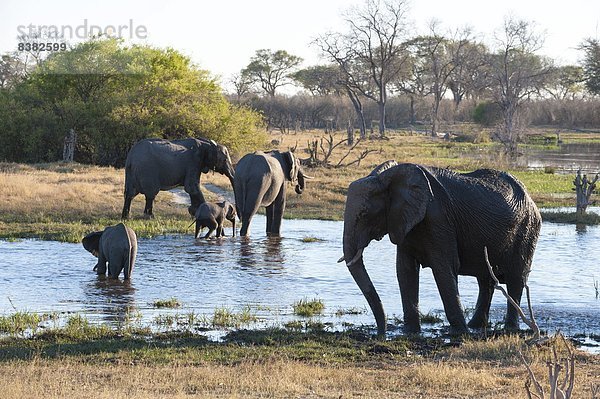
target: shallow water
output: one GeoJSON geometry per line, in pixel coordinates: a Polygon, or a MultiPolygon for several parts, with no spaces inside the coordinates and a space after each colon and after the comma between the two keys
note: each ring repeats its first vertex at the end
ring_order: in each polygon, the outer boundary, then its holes
{"type": "Polygon", "coordinates": [[[581,168],[583,172],[590,173],[597,173],[600,169],[600,143],[571,143],[567,144],[560,144],[558,148],[554,150],[541,150],[533,149],[525,150],[525,153],[520,156],[518,160],[518,164],[533,169],[543,169],[547,166],[553,167],[560,171],[565,172],[573,173],[581,168]]]}
{"type": "MultiPolygon", "coordinates": [[[[145,321],[151,321],[157,314],[193,312],[197,314],[212,315],[215,308],[225,307],[233,311],[240,311],[249,304],[267,324],[276,324],[293,318],[292,303],[304,298],[319,298],[326,304],[325,315],[320,319],[338,326],[344,323],[375,325],[370,310],[358,315],[334,316],[339,309],[366,308],[366,302],[343,264],[335,263],[341,254],[342,222],[303,220],[285,220],[282,228],[284,237],[280,239],[267,238],[264,233],[265,219],[258,215],[253,222],[251,240],[228,237],[216,240],[194,240],[191,235],[159,237],[139,240],[138,258],[131,283],[116,282],[97,277],[92,270],[96,260],[78,244],[28,240],[14,242],[0,241],[0,314],[9,314],[16,310],[35,312],[79,312],[94,321],[114,323],[123,319],[126,308],[138,310],[145,321]],[[154,309],[152,303],[157,300],[175,297],[182,303],[182,308],[174,310],[154,309]],[[302,242],[304,237],[316,237],[324,241],[302,242]]],[[[600,279],[600,227],[589,227],[584,231],[576,231],[576,226],[544,223],[529,281],[535,313],[540,327],[550,332],[559,329],[568,334],[585,333],[600,334],[599,300],[593,282],[600,279]]],[[[395,276],[395,246],[386,238],[379,242],[374,242],[364,251],[365,263],[384,304],[388,316],[402,316],[399,292],[395,276]]],[[[442,312],[442,305],[429,268],[421,272],[421,312],[442,312]]],[[[469,277],[460,277],[459,282],[463,306],[472,309],[476,300],[477,288],[476,279],[469,277]]],[[[506,301],[496,292],[492,308],[492,321],[502,321],[506,301]]]]}

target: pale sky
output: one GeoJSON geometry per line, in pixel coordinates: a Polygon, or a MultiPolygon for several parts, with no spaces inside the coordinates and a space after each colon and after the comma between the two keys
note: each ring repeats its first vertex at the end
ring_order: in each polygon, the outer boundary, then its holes
{"type": "MultiPolygon", "coordinates": [[[[16,50],[18,27],[32,25],[68,25],[74,28],[82,26],[87,18],[88,26],[97,25],[101,27],[127,25],[145,28],[147,38],[135,41],[162,47],[172,47],[191,57],[195,63],[219,77],[225,85],[232,75],[246,66],[257,49],[285,50],[304,59],[304,67],[321,62],[318,50],[309,43],[319,35],[331,31],[341,31],[345,28],[340,14],[354,4],[362,4],[362,0],[220,0],[202,1],[180,0],[163,1],[149,0],[107,0],[90,2],[81,0],[28,1],[24,0],[0,0],[0,53],[16,50]]],[[[444,28],[455,29],[469,25],[484,40],[491,40],[493,31],[501,26],[506,15],[510,15],[534,22],[538,31],[546,34],[545,45],[541,53],[551,57],[561,64],[577,63],[582,54],[575,48],[587,37],[599,38],[600,12],[600,1],[582,0],[557,1],[539,0],[502,0],[494,2],[478,0],[412,0],[409,13],[415,33],[424,33],[431,19],[439,20],[444,28]]]]}

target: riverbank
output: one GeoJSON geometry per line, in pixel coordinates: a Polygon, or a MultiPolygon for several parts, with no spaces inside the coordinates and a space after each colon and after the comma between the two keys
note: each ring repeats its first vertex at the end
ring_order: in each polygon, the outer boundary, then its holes
{"type": "MultiPolygon", "coordinates": [[[[0,238],[7,239],[32,238],[76,242],[87,233],[118,222],[121,213],[124,176],[123,170],[107,167],[60,163],[29,165],[0,163],[0,238]]],[[[338,146],[329,159],[330,167],[305,168],[314,179],[307,181],[307,188],[302,195],[296,195],[289,186],[285,217],[296,219],[342,220],[347,187],[353,181],[370,173],[373,167],[388,159],[395,159],[400,162],[412,162],[441,167],[450,167],[459,171],[468,171],[482,167],[509,169],[497,146],[493,143],[449,142],[440,139],[396,133],[391,134],[387,140],[367,140],[359,145],[346,157],[348,150],[338,146]],[[342,165],[355,161],[359,153],[372,150],[363,160],[348,167],[335,167],[343,158],[342,165]]],[[[130,224],[141,238],[173,233],[188,233],[191,219],[185,206],[174,200],[171,192],[160,192],[155,203],[156,219],[149,221],[142,218],[144,200],[142,195],[135,198],[132,205],[130,224]]],[[[523,182],[539,207],[572,206],[575,202],[571,176],[537,171],[509,170],[523,182]]],[[[275,146],[283,151],[295,146],[297,157],[308,158],[307,152],[301,145],[324,135],[319,131],[281,136],[275,146]]],[[[219,174],[210,173],[202,176],[203,191],[208,200],[215,200],[218,195],[207,189],[231,190],[228,180],[219,174]]]]}
{"type": "MultiPolygon", "coordinates": [[[[76,316],[64,327],[48,328],[29,338],[13,336],[0,339],[0,392],[13,399],[36,397],[55,398],[136,398],[159,397],[165,398],[198,397],[215,398],[327,398],[366,397],[389,398],[526,398],[524,386],[528,374],[519,354],[523,353],[538,379],[548,393],[546,360],[552,359],[551,346],[557,347],[559,359],[567,355],[564,345],[550,341],[541,346],[527,345],[524,338],[514,335],[503,335],[480,339],[467,339],[461,343],[443,338],[399,337],[382,341],[359,330],[336,333],[319,330],[298,331],[278,328],[257,331],[239,330],[230,332],[218,343],[199,333],[183,330],[152,334],[147,329],[128,327],[113,329],[89,324],[76,316]]],[[[574,394],[578,397],[589,397],[593,386],[599,383],[600,358],[575,350],[576,377],[574,394]]]]}

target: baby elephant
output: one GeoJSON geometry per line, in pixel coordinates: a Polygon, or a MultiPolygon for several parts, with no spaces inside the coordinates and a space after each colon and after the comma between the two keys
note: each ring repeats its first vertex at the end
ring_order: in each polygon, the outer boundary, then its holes
{"type": "Polygon", "coordinates": [[[235,229],[236,211],[234,205],[227,201],[212,203],[204,202],[198,208],[195,214],[195,221],[196,225],[195,230],[195,238],[198,238],[200,230],[205,226],[209,229],[208,233],[204,236],[205,239],[209,238],[212,233],[216,228],[216,237],[220,237],[225,235],[223,231],[223,223],[225,218],[232,223],[233,229],[233,236],[235,236],[235,229]]]}
{"type": "Polygon", "coordinates": [[[125,279],[129,279],[133,269],[137,253],[137,238],[135,232],[130,228],[121,223],[116,225],[107,227],[103,231],[93,232],[84,237],[82,241],[84,248],[98,258],[98,264],[92,269],[100,275],[105,275],[107,271],[106,263],[108,262],[108,276],[117,279],[123,269],[125,279]]]}

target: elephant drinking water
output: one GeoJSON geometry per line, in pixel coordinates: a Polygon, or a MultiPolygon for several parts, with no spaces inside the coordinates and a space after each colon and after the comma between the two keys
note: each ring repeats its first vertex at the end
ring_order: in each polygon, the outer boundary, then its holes
{"type": "MultiPolygon", "coordinates": [[[[458,274],[477,277],[479,292],[475,311],[468,325],[472,329],[486,326],[494,288],[494,284],[484,259],[484,247],[488,248],[490,261],[500,282],[506,283],[509,294],[518,304],[527,280],[541,225],[541,214],[521,183],[508,173],[487,169],[461,174],[444,169],[428,168],[413,164],[397,164],[392,160],[377,167],[370,175],[351,183],[348,190],[344,218],[343,248],[346,264],[374,313],[379,335],[386,331],[386,319],[382,304],[365,268],[362,256],[363,251],[373,239],[379,240],[388,233],[391,242],[397,246],[396,271],[401,294],[404,317],[404,326],[407,333],[420,331],[419,296],[419,270],[421,266],[431,268],[453,334],[468,332],[459,296],[458,287],[458,274]]],[[[511,329],[519,328],[517,310],[508,304],[504,327],[511,329]]]]}
{"type": "Polygon", "coordinates": [[[229,153],[226,147],[211,140],[190,138],[181,140],[145,139],[137,142],[128,153],[125,166],[125,177],[124,204],[122,214],[123,219],[128,218],[131,202],[137,194],[144,194],[146,198],[144,216],[153,217],[153,201],[160,190],[167,190],[183,185],[185,190],[190,195],[191,205],[188,210],[191,215],[195,215],[196,210],[200,204],[205,202],[204,196],[200,190],[199,183],[201,173],[206,173],[212,170],[227,176],[233,186],[234,171],[229,153]]]}

